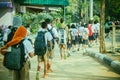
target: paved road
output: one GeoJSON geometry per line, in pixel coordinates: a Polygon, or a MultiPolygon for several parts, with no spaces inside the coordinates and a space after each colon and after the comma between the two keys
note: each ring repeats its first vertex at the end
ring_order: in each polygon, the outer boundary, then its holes
{"type": "MultiPolygon", "coordinates": [[[[48,77],[45,79],[43,77],[43,65],[42,63],[41,76],[40,74],[41,78],[40,80],[116,80],[120,80],[120,75],[111,70],[108,66],[107,68],[104,64],[102,64],[95,60],[91,57],[87,56],[83,56],[81,52],[82,51],[78,52],[72,53],[70,57],[65,60],[60,60],[59,54],[58,52],[58,48],[56,48],[55,53],[55,57],[52,62],[53,63],[52,66],[53,72],[48,74],[48,77]]],[[[30,76],[30,80],[35,80],[36,70],[37,64],[36,60],[37,61],[36,57],[35,57],[31,59],[31,62],[32,66],[31,64],[30,76]]],[[[3,67],[0,63],[0,80],[11,80],[11,77],[8,77],[8,70],[4,68],[3,67]]]]}

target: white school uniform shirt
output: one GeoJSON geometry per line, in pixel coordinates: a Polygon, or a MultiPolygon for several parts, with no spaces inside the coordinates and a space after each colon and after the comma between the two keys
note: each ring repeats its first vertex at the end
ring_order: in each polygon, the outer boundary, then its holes
{"type": "Polygon", "coordinates": [[[50,31],[52,27],[52,30],[54,37],[58,37],[58,33],[56,28],[51,26],[52,25],[48,24],[48,28],[50,31]]]}
{"type": "Polygon", "coordinates": [[[79,31],[79,35],[82,36],[82,34],[84,27],[80,26],[78,29],[79,31]]]}
{"type": "Polygon", "coordinates": [[[78,30],[75,28],[71,28],[71,32],[72,30],[71,35],[73,36],[77,36],[78,34],[77,35],[78,30]]]}
{"type": "MultiPolygon", "coordinates": [[[[88,40],[88,33],[89,33],[89,31],[88,28],[85,28],[83,27],[83,30],[85,30],[87,32],[87,35],[84,35],[85,37],[87,37],[88,40]]],[[[84,33],[82,32],[82,33],[84,33]]],[[[82,36],[83,36],[83,35],[82,36]]]]}
{"type": "Polygon", "coordinates": [[[94,28],[98,31],[97,34],[100,30],[100,23],[97,23],[96,26],[96,28],[94,28]]]}
{"type": "Polygon", "coordinates": [[[97,25],[93,24],[92,25],[92,33],[95,33],[95,26],[97,25]]]}
{"type": "Polygon", "coordinates": [[[25,52],[25,58],[29,57],[29,54],[32,52],[34,52],[34,49],[30,41],[26,38],[23,42],[24,47],[25,49],[24,48],[25,52]]]}
{"type": "Polygon", "coordinates": [[[41,28],[40,27],[39,31],[44,31],[42,32],[47,31],[45,34],[45,38],[46,44],[47,46],[47,41],[51,41],[53,38],[50,32],[48,32],[48,30],[41,28]]]}
{"type": "Polygon", "coordinates": [[[7,28],[5,31],[5,32],[3,36],[3,41],[7,41],[8,37],[8,35],[11,31],[12,30],[7,28]]]}

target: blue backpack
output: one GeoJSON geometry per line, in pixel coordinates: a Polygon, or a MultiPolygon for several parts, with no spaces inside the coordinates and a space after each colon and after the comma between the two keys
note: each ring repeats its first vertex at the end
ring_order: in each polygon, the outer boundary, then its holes
{"type": "Polygon", "coordinates": [[[66,32],[64,27],[64,29],[60,28],[59,29],[58,31],[59,35],[59,44],[66,44],[66,40],[67,36],[65,36],[66,32]]]}
{"type": "Polygon", "coordinates": [[[9,69],[12,70],[18,70],[22,69],[22,68],[24,65],[26,61],[25,60],[25,56],[24,43],[23,45],[24,38],[21,42],[13,46],[11,46],[11,51],[7,52],[9,51],[7,51],[4,57],[4,66],[9,69]]]}
{"type": "Polygon", "coordinates": [[[45,33],[48,31],[43,31],[45,32],[41,31],[39,32],[38,33],[34,43],[35,54],[37,55],[44,56],[45,52],[46,54],[47,49],[47,45],[45,39],[45,33]]]}

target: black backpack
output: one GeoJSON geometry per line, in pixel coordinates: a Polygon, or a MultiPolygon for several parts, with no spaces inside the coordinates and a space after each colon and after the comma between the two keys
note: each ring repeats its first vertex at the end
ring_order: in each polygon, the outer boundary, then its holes
{"type": "Polygon", "coordinates": [[[22,40],[21,41],[21,42],[13,46],[11,46],[11,51],[10,52],[6,52],[5,56],[4,57],[4,66],[9,69],[12,70],[18,70],[22,69],[22,68],[24,65],[26,61],[25,60],[25,52],[24,48],[25,50],[24,45],[23,43],[24,39],[22,40]]]}
{"type": "Polygon", "coordinates": [[[39,32],[38,33],[34,43],[35,54],[37,55],[44,56],[45,52],[46,54],[47,49],[47,45],[45,39],[45,33],[48,31],[43,31],[45,32],[41,31],[39,32]]]}
{"type": "Polygon", "coordinates": [[[8,35],[7,38],[7,42],[11,41],[13,37],[15,32],[17,29],[18,28],[13,27],[11,31],[8,35]]]}

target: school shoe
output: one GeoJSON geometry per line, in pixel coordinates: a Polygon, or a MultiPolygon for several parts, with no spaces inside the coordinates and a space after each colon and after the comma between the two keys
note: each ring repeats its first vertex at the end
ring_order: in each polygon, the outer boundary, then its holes
{"type": "Polygon", "coordinates": [[[67,57],[70,57],[71,56],[69,52],[67,55],[67,57]]]}
{"type": "Polygon", "coordinates": [[[81,50],[79,49],[78,47],[77,51],[81,50]]]}
{"type": "Polygon", "coordinates": [[[66,59],[66,54],[64,54],[64,59],[66,59]]]}
{"type": "Polygon", "coordinates": [[[87,46],[90,48],[93,46],[89,45],[87,46]]]}
{"type": "Polygon", "coordinates": [[[87,54],[86,53],[86,50],[83,50],[83,55],[87,54]]]}
{"type": "Polygon", "coordinates": [[[39,80],[40,78],[40,73],[38,71],[36,74],[36,80],[39,80]]]}
{"type": "Polygon", "coordinates": [[[50,69],[46,71],[48,72],[46,73],[49,73],[54,72],[52,71],[54,70],[50,69]]]}

